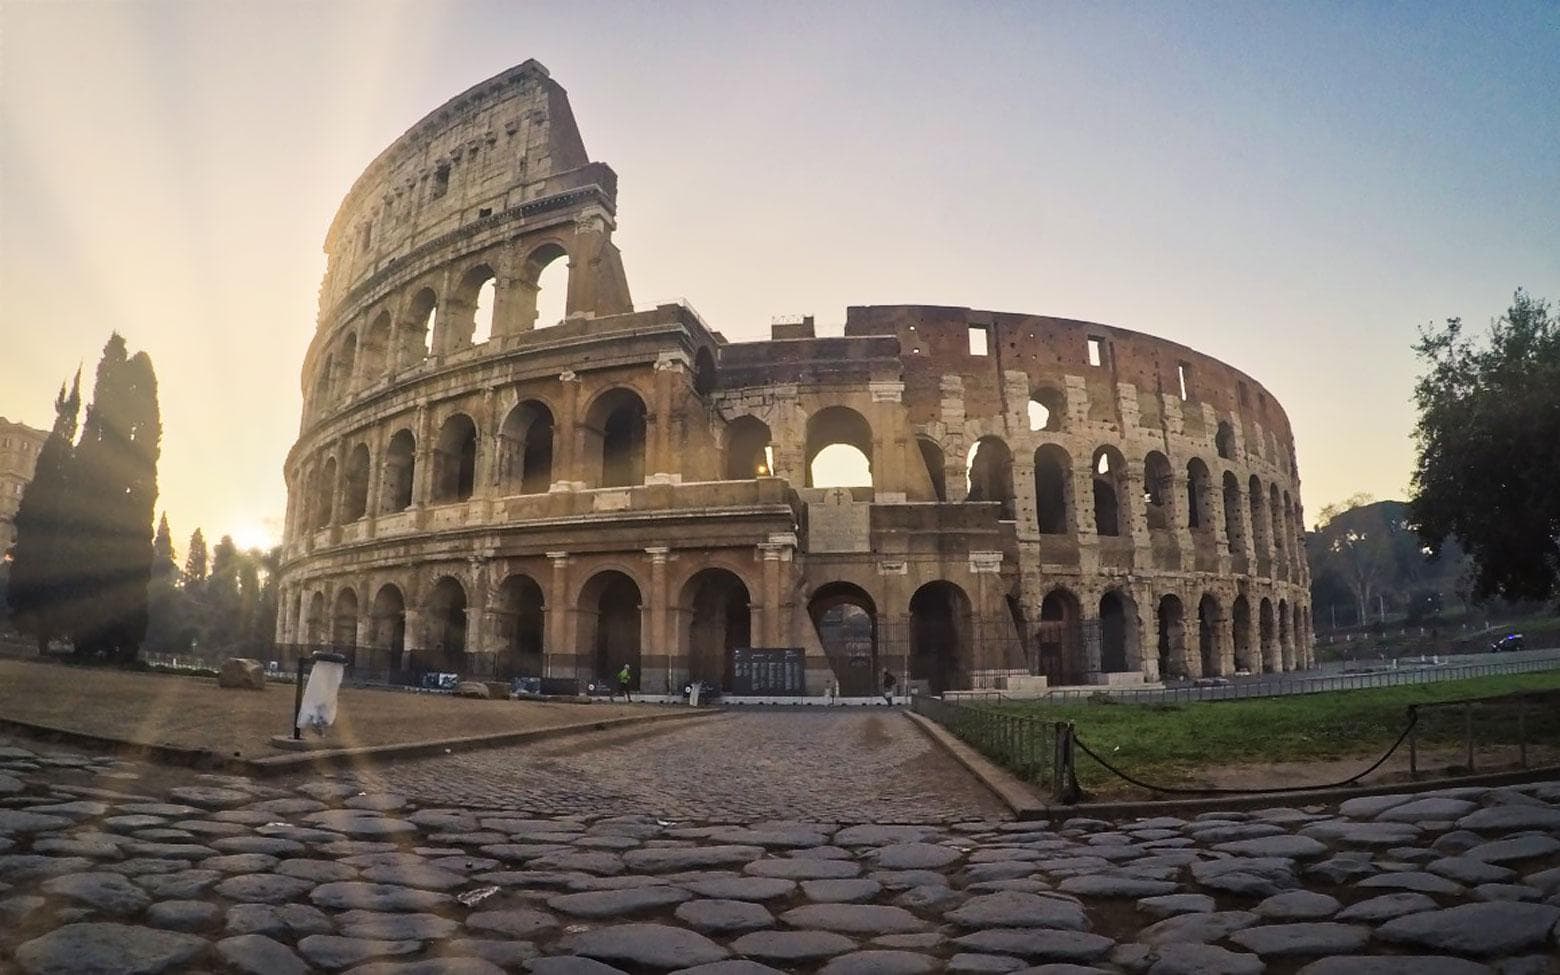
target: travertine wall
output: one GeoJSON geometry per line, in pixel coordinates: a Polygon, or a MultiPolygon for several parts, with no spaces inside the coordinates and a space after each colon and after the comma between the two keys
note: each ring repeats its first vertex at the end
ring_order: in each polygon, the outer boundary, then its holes
{"type": "Polygon", "coordinates": [[[0,551],[9,546],[15,540],[14,519],[26,486],[32,478],[38,454],[48,436],[48,431],[40,430],[0,417],[0,551]]]}
{"type": "Polygon", "coordinates": [[[689,677],[721,679],[728,646],[802,647],[810,690],[868,691],[884,666],[934,689],[993,685],[1031,671],[1073,683],[1304,667],[1310,661],[1309,600],[1294,444],[1282,409],[1255,380],[1203,354],[1137,332],[1070,320],[912,305],[849,308],[844,337],[815,337],[811,321],[776,326],[770,341],[729,343],[683,304],[633,310],[613,233],[616,177],[588,159],[562,89],[530,61],[463,94],[413,127],[358,179],[331,228],[318,331],[303,362],[304,422],[284,469],[290,491],[278,640],[379,646],[400,666],[591,677],[629,661],[646,690],[678,689],[689,677]],[[809,472],[817,451],[839,442],[857,446],[870,462],[870,487],[814,488],[809,472]],[[543,266],[568,261],[567,316],[558,325],[536,322],[536,285],[543,266]],[[486,279],[496,283],[491,336],[474,343],[475,294],[486,279]],[[858,606],[874,627],[846,640],[837,615],[858,606]]]}

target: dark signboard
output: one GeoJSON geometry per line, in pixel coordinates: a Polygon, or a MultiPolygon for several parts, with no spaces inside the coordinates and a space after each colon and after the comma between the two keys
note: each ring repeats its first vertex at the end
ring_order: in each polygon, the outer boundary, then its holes
{"type": "Polygon", "coordinates": [[[732,679],[728,693],[739,696],[800,696],[805,694],[805,666],[803,652],[800,648],[734,648],[732,652],[732,679]]]}

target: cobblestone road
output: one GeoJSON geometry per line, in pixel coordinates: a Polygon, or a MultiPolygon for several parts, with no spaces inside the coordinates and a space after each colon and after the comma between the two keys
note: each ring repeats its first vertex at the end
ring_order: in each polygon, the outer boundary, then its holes
{"type": "Polygon", "coordinates": [[[356,778],[364,788],[446,803],[516,808],[535,813],[570,814],[582,809],[619,815],[650,814],[667,818],[742,821],[769,818],[892,823],[935,822],[1003,816],[1004,808],[972,777],[900,713],[885,710],[796,708],[728,711],[718,717],[637,727],[523,746],[401,762],[356,778]]]}
{"type": "Polygon", "coordinates": [[[1110,821],[1078,817],[1047,823],[989,819],[930,825],[673,822],[582,807],[570,815],[535,816],[359,791],[335,779],[283,785],[139,766],[0,738],[0,975],[205,972],[493,975],[505,971],[550,975],[783,975],[917,975],[935,972],[1128,973],[1539,975],[1560,970],[1560,782],[1358,798],[1336,805],[1110,821]]]}

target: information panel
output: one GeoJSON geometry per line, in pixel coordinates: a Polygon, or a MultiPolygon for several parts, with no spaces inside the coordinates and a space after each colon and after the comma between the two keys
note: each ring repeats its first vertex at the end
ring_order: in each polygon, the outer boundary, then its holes
{"type": "Polygon", "coordinates": [[[738,696],[801,696],[805,694],[805,666],[802,648],[734,648],[732,652],[732,680],[728,693],[738,696]]]}

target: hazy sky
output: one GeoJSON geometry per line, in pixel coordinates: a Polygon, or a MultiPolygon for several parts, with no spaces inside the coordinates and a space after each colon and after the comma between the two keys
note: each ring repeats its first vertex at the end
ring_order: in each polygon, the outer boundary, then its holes
{"type": "Polygon", "coordinates": [[[299,367],[315,323],[324,233],[339,201],[363,166],[424,113],[477,81],[534,56],[567,88],[589,152],[620,173],[618,240],[637,304],[683,296],[730,338],[760,337],[773,315],[815,313],[821,326],[842,322],[846,304],[932,303],[1096,319],[1181,341],[1251,372],[1279,397],[1295,426],[1308,515],[1356,491],[1401,497],[1412,465],[1411,343],[1420,324],[1455,314],[1482,323],[1505,308],[1515,287],[1560,299],[1560,3],[1529,3],[798,3],[118,2],[0,0],[0,414],[46,426],[54,388],[81,362],[90,371],[111,328],[151,354],[159,372],[164,425],[161,496],[180,544],[196,525],[252,545],[278,533],[285,498],[280,465],[299,425],[299,367]]]}

